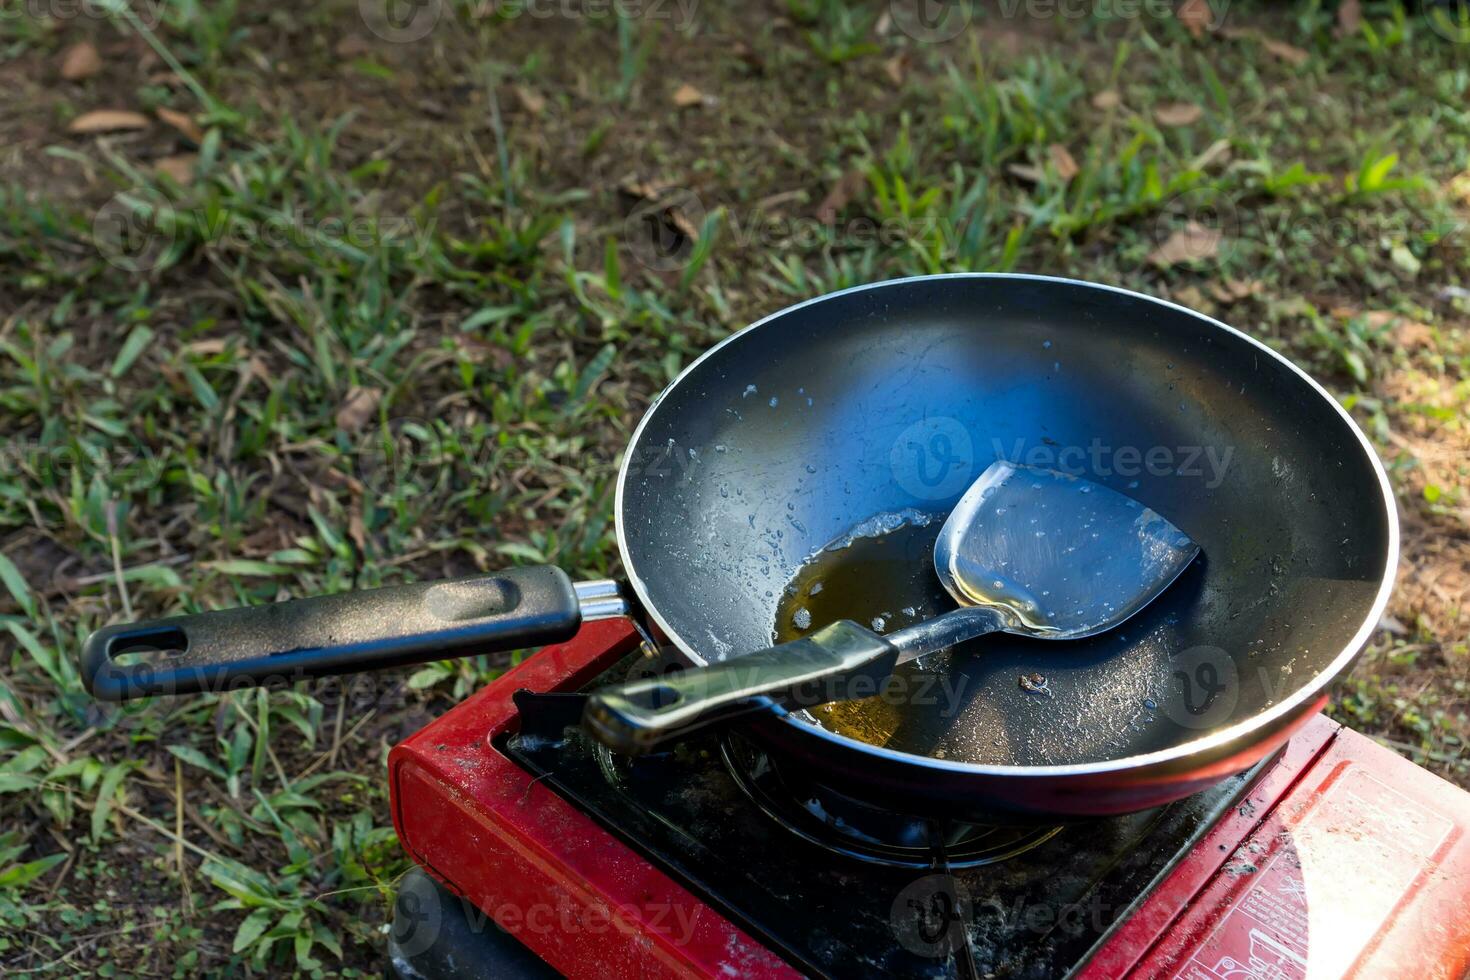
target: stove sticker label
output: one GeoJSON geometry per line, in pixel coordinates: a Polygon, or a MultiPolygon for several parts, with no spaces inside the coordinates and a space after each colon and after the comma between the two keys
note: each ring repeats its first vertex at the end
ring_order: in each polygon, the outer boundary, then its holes
{"type": "Polygon", "coordinates": [[[1453,821],[1394,790],[1360,767],[1348,766],[1317,799],[1310,813],[1295,826],[1277,829],[1271,836],[1258,834],[1237,851],[1222,873],[1250,880],[1208,936],[1174,975],[1185,980],[1299,980],[1342,976],[1384,926],[1407,891],[1454,828],[1453,821]]]}

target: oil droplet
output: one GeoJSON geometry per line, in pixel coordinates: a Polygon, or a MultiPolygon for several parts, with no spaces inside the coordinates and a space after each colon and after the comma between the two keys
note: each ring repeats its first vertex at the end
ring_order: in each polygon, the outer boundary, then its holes
{"type": "Polygon", "coordinates": [[[1049,350],[1052,346],[1052,341],[1048,340],[1044,340],[1042,347],[1049,350]]]}
{"type": "Polygon", "coordinates": [[[769,406],[773,408],[777,407],[779,400],[777,396],[772,396],[769,402],[769,406]]]}

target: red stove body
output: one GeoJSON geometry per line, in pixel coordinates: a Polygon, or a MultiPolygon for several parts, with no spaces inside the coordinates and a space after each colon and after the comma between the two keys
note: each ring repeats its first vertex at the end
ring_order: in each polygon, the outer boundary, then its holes
{"type": "MultiPolygon", "coordinates": [[[[1470,795],[1320,715],[1128,905],[1084,956],[1061,971],[1087,978],[1174,976],[1199,980],[1298,980],[1310,977],[1462,977],[1470,968],[1470,795]]],[[[519,724],[514,691],[576,691],[637,647],[636,635],[625,621],[588,624],[575,640],[538,653],[395,748],[389,760],[396,832],[413,859],[452,892],[471,902],[555,969],[573,978],[799,976],[802,971],[501,751],[496,741],[519,724]]],[[[757,866],[764,855],[754,852],[742,858],[757,866]]]]}

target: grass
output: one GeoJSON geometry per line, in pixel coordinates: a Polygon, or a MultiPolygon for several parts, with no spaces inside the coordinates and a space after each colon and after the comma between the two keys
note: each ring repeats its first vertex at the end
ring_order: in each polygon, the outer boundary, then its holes
{"type": "Polygon", "coordinates": [[[33,16],[35,5],[0,6],[0,197],[0,805],[0,967],[6,974],[377,973],[392,884],[406,866],[389,830],[382,767],[387,748],[504,667],[503,661],[453,661],[395,675],[313,683],[284,696],[237,694],[115,708],[89,702],[75,674],[79,638],[106,622],[549,560],[589,576],[616,572],[611,483],[621,448],[650,397],[696,354],[734,329],[793,300],[859,282],[933,271],[1015,269],[1115,282],[1212,312],[1271,343],[1320,376],[1364,424],[1389,464],[1405,523],[1405,563],[1391,613],[1331,711],[1450,779],[1468,785],[1470,460],[1465,219],[1470,202],[1470,77],[1458,46],[1416,12],[1368,2],[1359,28],[1338,38],[1332,8],[1231,5],[1224,30],[1194,38],[1179,23],[1145,17],[1022,20],[988,12],[952,41],[921,43],[872,6],[787,1],[697,10],[691,20],[507,16],[486,5],[445,4],[436,30],[410,43],[382,41],[346,2],[303,9],[166,0],[131,17],[33,16]],[[104,107],[145,112],[147,128],[75,136],[67,123],[104,107]],[[77,83],[57,77],[62,50],[87,39],[101,51],[101,72],[77,83]],[[1204,230],[1215,245],[1161,263],[1166,243],[1204,230]],[[672,95],[684,83],[711,98],[680,108],[672,95]],[[1300,65],[1272,53],[1262,37],[1303,51],[1300,65]]]}

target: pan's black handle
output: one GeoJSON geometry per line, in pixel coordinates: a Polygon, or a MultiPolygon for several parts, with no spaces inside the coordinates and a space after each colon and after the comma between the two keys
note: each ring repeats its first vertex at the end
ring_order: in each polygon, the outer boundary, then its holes
{"type": "Polygon", "coordinates": [[[583,716],[583,726],[608,747],[631,755],[647,751],[658,743],[719,720],[725,720],[779,703],[791,707],[803,707],[877,693],[878,686],[892,671],[900,651],[882,637],[850,621],[839,621],[805,638],[727,660],[719,664],[605,688],[590,694],[583,716]]]}
{"type": "Polygon", "coordinates": [[[570,639],[582,621],[577,588],[563,571],[553,567],[525,567],[464,579],[387,587],[105,627],[90,635],[82,651],[82,676],[89,691],[99,700],[118,701],[153,695],[218,691],[535,646],[570,639]],[[118,656],[136,654],[143,662],[119,663],[118,656]]]}

